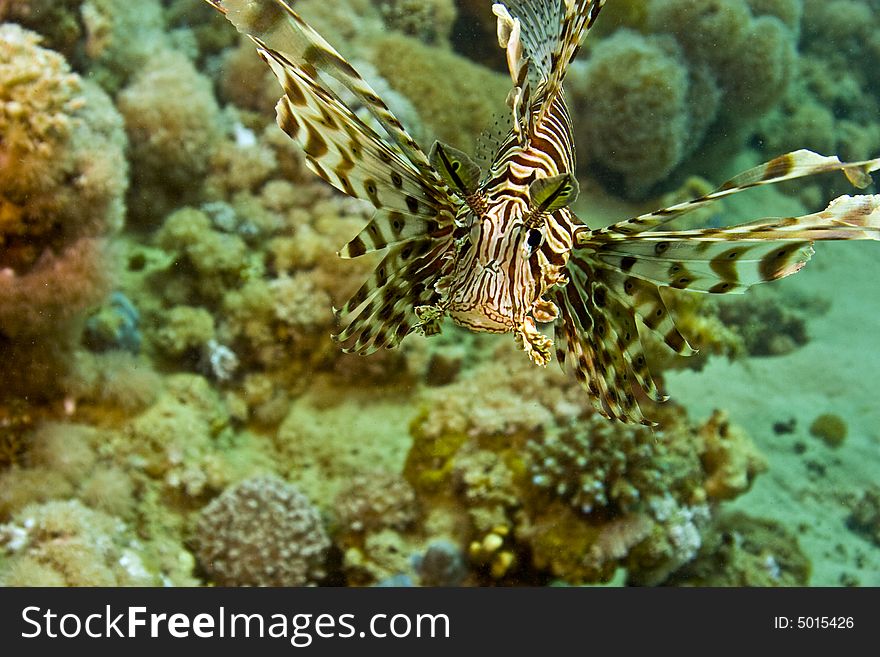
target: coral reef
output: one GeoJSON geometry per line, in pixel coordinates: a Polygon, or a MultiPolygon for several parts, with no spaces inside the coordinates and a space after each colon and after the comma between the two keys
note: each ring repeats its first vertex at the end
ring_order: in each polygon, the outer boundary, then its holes
{"type": "Polygon", "coordinates": [[[774,521],[750,517],[740,513],[729,513],[715,520],[697,557],[666,582],[671,585],[686,586],[805,586],[809,580],[811,569],[810,562],[802,551],[795,536],[774,521]]]}
{"type": "Polygon", "coordinates": [[[597,45],[581,75],[572,75],[571,84],[574,90],[574,102],[584,116],[578,136],[579,143],[588,145],[590,157],[624,176],[627,189],[636,193],[665,178],[685,157],[685,142],[692,130],[689,75],[675,42],[668,38],[647,37],[623,29],[597,45]],[[626,76],[619,75],[621,67],[629,72],[626,76]]]}
{"type": "Polygon", "coordinates": [[[325,575],[324,564],[329,544],[321,519],[313,505],[296,487],[274,478],[263,477],[246,480],[225,491],[201,511],[193,540],[200,565],[215,583],[227,586],[299,586],[318,583],[325,575]]]}
{"type": "Polygon", "coordinates": [[[799,4],[788,2],[748,2],[741,0],[651,0],[634,13],[621,10],[619,18],[626,27],[595,43],[583,68],[573,70],[569,83],[579,118],[577,141],[587,145],[591,165],[619,176],[623,193],[634,198],[644,196],[686,162],[711,134],[715,140],[734,141],[737,148],[754,132],[754,119],[762,117],[782,100],[789,88],[797,60],[796,41],[800,19],[799,4]],[[622,67],[629,72],[625,77],[618,74],[622,67]]]}
{"type": "Polygon", "coordinates": [[[417,38],[428,44],[441,44],[448,43],[452,26],[457,16],[454,0],[373,0],[387,26],[392,29],[417,38]]]}
{"type": "MultiPolygon", "coordinates": [[[[656,429],[619,426],[598,418],[579,387],[555,367],[534,368],[508,340],[446,326],[437,338],[408,337],[400,349],[364,357],[343,354],[332,341],[335,313],[373,267],[371,256],[340,263],[335,252],[367,224],[373,205],[346,199],[312,176],[300,150],[274,123],[279,85],[247,41],[202,0],[0,0],[0,352],[5,366],[0,394],[0,585],[263,585],[438,586],[621,582],[643,585],[803,585],[811,569],[795,538],[775,522],[726,512],[768,465],[752,441],[724,412],[705,408],[699,421],[674,404],[655,408],[656,429]]],[[[597,226],[617,213],[640,214],[648,205],[612,198],[599,185],[630,199],[667,193],[663,206],[704,193],[713,187],[697,173],[716,178],[745,143],[744,161],[804,146],[858,160],[880,151],[878,3],[846,0],[619,0],[609,4],[567,82],[576,120],[584,217],[597,226]]],[[[303,15],[361,71],[419,143],[448,142],[481,158],[509,123],[509,80],[487,0],[296,0],[303,15]]],[[[734,303],[664,291],[664,299],[699,356],[682,360],[657,343],[648,345],[658,384],[673,369],[706,367],[712,358],[788,354],[808,341],[807,321],[828,306],[817,297],[762,290],[734,303]]],[[[838,459],[866,432],[831,402],[809,430],[833,446],[852,428],[838,459]]],[[[878,543],[878,492],[871,487],[848,499],[851,530],[878,543]]],[[[675,222],[675,228],[712,225],[739,215],[734,203],[723,202],[675,222]]],[[[808,205],[838,182],[791,190],[808,205]]],[[[374,119],[348,91],[335,89],[368,123],[374,119]]]]}
{"type": "Polygon", "coordinates": [[[28,507],[16,514],[10,522],[0,526],[0,548],[7,558],[0,562],[0,584],[7,586],[149,586],[173,582],[158,566],[159,560],[148,545],[144,545],[122,520],[87,508],[76,501],[57,501],[28,507]]]}
{"type": "Polygon", "coordinates": [[[123,197],[127,184],[127,163],[124,157],[125,140],[120,117],[104,92],[72,72],[62,56],[40,46],[38,36],[13,24],[0,25],[0,132],[4,136],[0,148],[0,351],[4,354],[6,385],[0,395],[14,392],[39,398],[58,394],[56,380],[69,364],[69,355],[81,329],[79,321],[86,310],[99,303],[107,291],[112,264],[105,254],[104,240],[120,229],[123,218],[123,197]]]}
{"type": "Polygon", "coordinates": [[[223,140],[224,130],[219,108],[208,80],[198,72],[186,56],[179,52],[166,51],[152,57],[119,93],[118,106],[124,118],[131,145],[130,156],[134,184],[129,200],[131,220],[140,223],[155,223],[171,209],[183,202],[197,200],[201,186],[197,184],[208,172],[212,154],[223,140]]]}
{"type": "Polygon", "coordinates": [[[827,310],[827,303],[817,299],[784,297],[772,289],[760,288],[751,292],[744,298],[735,301],[723,300],[718,304],[718,317],[723,324],[733,330],[741,339],[746,352],[754,356],[771,356],[787,354],[808,343],[807,319],[821,314],[827,310]]]}
{"type": "Polygon", "coordinates": [[[164,30],[165,24],[160,0],[145,0],[135,3],[121,3],[116,0],[20,0],[0,3],[0,21],[11,21],[40,32],[46,39],[46,45],[66,56],[78,71],[84,74],[111,93],[115,93],[125,81],[158,51],[169,48],[172,39],[164,30]]]}
{"type": "Polygon", "coordinates": [[[506,359],[503,350],[493,360],[464,374],[459,381],[429,393],[423,412],[412,425],[414,441],[404,471],[425,505],[449,510],[458,540],[468,543],[470,560],[490,578],[544,574],[571,582],[608,581],[618,567],[626,566],[631,582],[659,583],[696,554],[715,505],[744,493],[766,465],[749,438],[718,413],[701,426],[691,426],[680,409],[666,409],[659,431],[613,425],[593,416],[569,382],[552,371],[537,373],[506,359]]]}
{"type": "Polygon", "coordinates": [[[432,49],[415,39],[397,34],[389,34],[377,38],[371,59],[379,74],[414,105],[423,122],[429,127],[432,137],[468,152],[475,152],[477,138],[485,131],[492,129],[496,118],[505,109],[504,101],[509,90],[509,79],[501,74],[489,71],[452,52],[432,49]],[[456,70],[456,75],[448,75],[449,70],[456,70]],[[447,101],[451,98],[458,99],[454,104],[447,101]]]}

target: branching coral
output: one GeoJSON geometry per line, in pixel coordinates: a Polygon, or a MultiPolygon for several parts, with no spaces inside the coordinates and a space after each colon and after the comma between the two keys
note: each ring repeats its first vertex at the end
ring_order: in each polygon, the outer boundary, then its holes
{"type": "Polygon", "coordinates": [[[211,580],[220,585],[233,586],[299,586],[318,583],[325,575],[324,564],[329,544],[320,516],[312,504],[297,488],[278,479],[264,477],[246,480],[228,489],[202,510],[194,537],[199,562],[211,580]]]}

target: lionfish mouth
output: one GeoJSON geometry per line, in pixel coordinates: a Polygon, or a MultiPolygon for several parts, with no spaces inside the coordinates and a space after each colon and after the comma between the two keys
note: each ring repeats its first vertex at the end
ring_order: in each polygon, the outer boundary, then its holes
{"type": "Polygon", "coordinates": [[[473,330],[494,333],[508,333],[515,328],[513,319],[505,316],[488,307],[476,305],[466,308],[461,307],[450,309],[449,316],[457,325],[473,330]]]}

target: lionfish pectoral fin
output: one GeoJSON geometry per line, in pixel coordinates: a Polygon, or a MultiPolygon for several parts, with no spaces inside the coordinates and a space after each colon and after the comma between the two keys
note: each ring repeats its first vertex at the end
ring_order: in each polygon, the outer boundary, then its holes
{"type": "Polygon", "coordinates": [[[429,160],[432,166],[437,170],[444,182],[462,198],[467,199],[476,193],[481,179],[482,173],[480,168],[466,153],[446,144],[435,141],[429,153],[429,160]]]}
{"type": "Polygon", "coordinates": [[[587,240],[588,248],[580,247],[576,252],[589,251],[591,258],[631,283],[640,280],[653,285],[713,294],[742,293],[752,285],[786,277],[799,271],[812,256],[814,241],[851,240],[880,240],[880,195],[839,196],[823,211],[796,217],[766,218],[733,227],[674,231],[653,231],[624,235],[612,233],[596,234],[587,240]]]}
{"type": "Polygon", "coordinates": [[[260,48],[273,54],[273,58],[281,64],[297,67],[306,77],[310,78],[335,98],[330,89],[319,81],[319,76],[328,76],[351,92],[375,119],[399,150],[426,181],[442,187],[442,181],[430,165],[426,155],[377,93],[343,56],[339,53],[292,8],[293,0],[207,0],[210,4],[222,12],[238,31],[250,37],[260,48]]]}
{"type": "Polygon", "coordinates": [[[409,334],[417,330],[429,335],[438,332],[442,313],[430,318],[426,309],[439,309],[440,295],[434,288],[434,283],[445,274],[446,256],[450,247],[448,242],[426,238],[390,247],[370,277],[336,314],[337,332],[333,337],[345,351],[366,355],[383,348],[394,348],[409,334]]]}
{"type": "Polygon", "coordinates": [[[579,185],[573,173],[563,173],[558,175],[536,179],[528,187],[531,212],[540,215],[551,213],[568,206],[575,201],[579,193],[579,185]]]}
{"type": "Polygon", "coordinates": [[[627,220],[589,234],[583,234],[590,239],[606,233],[615,233],[626,235],[653,230],[673,220],[720,199],[758,186],[769,185],[835,171],[842,171],[853,185],[860,188],[866,187],[873,181],[869,173],[880,169],[880,158],[856,162],[843,162],[838,158],[825,156],[803,149],[781,155],[769,161],[745,171],[726,181],[712,192],[684,202],[627,220]]]}
{"type": "Polygon", "coordinates": [[[637,289],[627,286],[627,293],[620,291],[624,283],[588,253],[576,252],[568,259],[568,285],[556,289],[554,299],[561,312],[555,324],[557,357],[563,369],[570,371],[587,391],[596,410],[605,417],[629,423],[653,424],[644,414],[642,406],[655,402],[663,402],[668,398],[658,388],[649,368],[639,322],[659,334],[683,356],[695,352],[676,328],[657,286],[642,285],[637,289]]]}
{"type": "Polygon", "coordinates": [[[741,293],[753,285],[789,276],[801,270],[813,254],[814,240],[880,240],[880,195],[840,196],[821,212],[796,217],[763,219],[731,228],[678,231],[649,231],[627,234],[612,229],[583,234],[567,263],[569,284],[555,295],[562,314],[556,325],[560,362],[573,369],[576,377],[588,388],[601,414],[625,421],[642,422],[644,418],[638,399],[664,400],[651,376],[639,330],[646,329],[682,357],[696,353],[678,327],[675,315],[664,299],[664,289],[674,289],[713,294],[741,293]]]}
{"type": "Polygon", "coordinates": [[[320,177],[350,197],[366,200],[376,208],[376,214],[366,227],[339,252],[348,259],[376,251],[385,253],[375,270],[346,304],[336,312],[337,338],[344,350],[364,354],[398,345],[420,322],[414,308],[437,303],[439,296],[434,285],[448,267],[457,202],[420,148],[381,99],[349,64],[283,0],[213,0],[211,4],[221,10],[238,29],[250,37],[285,91],[276,108],[278,124],[305,152],[307,165],[320,177]],[[327,75],[348,89],[371,112],[390,139],[391,143],[361,120],[325,82],[327,75]]]}

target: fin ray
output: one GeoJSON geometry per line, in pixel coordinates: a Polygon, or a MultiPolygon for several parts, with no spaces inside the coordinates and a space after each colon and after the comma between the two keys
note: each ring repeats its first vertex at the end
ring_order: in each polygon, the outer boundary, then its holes
{"type": "Polygon", "coordinates": [[[860,188],[868,186],[871,182],[870,172],[880,169],[880,158],[865,161],[846,163],[835,157],[827,157],[802,148],[802,150],[787,153],[746,171],[730,179],[708,194],[659,210],[623,221],[597,231],[593,231],[593,235],[604,233],[616,233],[624,235],[653,230],[673,220],[720,199],[754,187],[788,181],[834,171],[842,171],[851,183],[860,188]]]}

